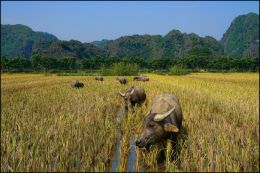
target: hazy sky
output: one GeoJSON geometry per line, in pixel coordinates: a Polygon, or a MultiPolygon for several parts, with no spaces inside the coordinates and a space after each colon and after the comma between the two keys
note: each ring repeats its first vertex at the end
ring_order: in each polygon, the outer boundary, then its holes
{"type": "Polygon", "coordinates": [[[134,1],[130,2],[100,2],[96,1],[90,2],[85,2],[81,1],[75,2],[62,1],[50,2],[52,1],[40,2],[27,1],[5,2],[1,2],[1,24],[24,24],[36,31],[43,31],[53,34],[62,40],[67,40],[74,39],[83,42],[90,42],[95,40],[108,39],[115,39],[121,36],[137,34],[157,34],[164,35],[173,29],[177,29],[183,32],[189,33],[193,32],[201,36],[209,35],[219,40],[230,25],[232,21],[236,16],[253,12],[259,14],[259,4],[257,1],[251,2],[194,2],[141,2],[134,1]]]}

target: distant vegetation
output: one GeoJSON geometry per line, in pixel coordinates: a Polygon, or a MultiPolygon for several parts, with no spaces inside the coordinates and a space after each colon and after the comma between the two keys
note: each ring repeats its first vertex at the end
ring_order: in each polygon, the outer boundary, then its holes
{"type": "Polygon", "coordinates": [[[10,59],[3,57],[1,59],[1,68],[2,72],[25,72],[29,71],[46,72],[56,71],[57,72],[64,72],[68,71],[72,72],[81,71],[91,71],[95,70],[97,71],[101,70],[103,74],[120,74],[122,75],[135,74],[136,69],[134,63],[139,67],[138,69],[144,69],[162,71],[166,71],[171,67],[178,64],[178,65],[183,66],[192,71],[201,71],[199,70],[208,71],[259,71],[259,58],[231,58],[226,56],[212,57],[196,55],[192,55],[175,59],[165,58],[157,59],[149,61],[142,58],[136,57],[127,58],[129,57],[121,58],[111,57],[106,58],[100,57],[94,57],[78,61],[73,57],[52,58],[48,57],[42,57],[38,55],[34,55],[30,58],[16,58],[10,59]],[[118,63],[127,64],[122,66],[118,65],[118,63]],[[135,71],[130,72],[128,68],[135,71]]]}

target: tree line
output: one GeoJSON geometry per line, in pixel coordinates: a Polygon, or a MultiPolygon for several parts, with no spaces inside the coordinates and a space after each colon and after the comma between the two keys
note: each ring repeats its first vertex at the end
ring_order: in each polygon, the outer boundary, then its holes
{"type": "Polygon", "coordinates": [[[93,56],[95,57],[89,58],[77,59],[73,57],[63,57],[59,58],[45,57],[38,55],[34,55],[30,58],[13,58],[1,57],[1,72],[16,72],[37,71],[41,72],[54,71],[93,70],[98,70],[102,68],[110,68],[114,64],[121,62],[131,64],[136,64],[142,69],[167,71],[171,67],[175,65],[179,65],[188,69],[195,71],[203,70],[208,71],[258,71],[259,67],[259,58],[239,58],[223,56],[215,57],[208,56],[202,55],[189,55],[185,57],[174,58],[166,57],[158,59],[147,60],[141,57],[127,57],[121,58],[109,56],[110,57],[93,56]]]}

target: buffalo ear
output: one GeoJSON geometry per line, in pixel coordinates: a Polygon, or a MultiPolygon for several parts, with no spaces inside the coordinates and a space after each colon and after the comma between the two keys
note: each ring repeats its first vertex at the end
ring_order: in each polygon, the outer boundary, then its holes
{"type": "Polygon", "coordinates": [[[179,132],[179,128],[172,124],[167,123],[167,124],[164,125],[164,130],[167,132],[171,133],[175,133],[179,132]]]}

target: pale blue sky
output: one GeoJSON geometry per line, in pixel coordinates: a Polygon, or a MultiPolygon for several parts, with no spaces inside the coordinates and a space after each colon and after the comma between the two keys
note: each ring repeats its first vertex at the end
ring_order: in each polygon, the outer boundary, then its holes
{"type": "Polygon", "coordinates": [[[155,2],[139,2],[135,1],[129,2],[118,2],[114,1],[108,2],[100,2],[96,1],[88,2],[79,1],[77,2],[59,1],[53,2],[49,1],[41,2],[26,1],[6,2],[1,1],[1,24],[24,24],[36,31],[43,31],[53,34],[62,40],[67,40],[74,39],[83,42],[90,42],[95,40],[108,39],[115,39],[121,36],[127,35],[140,34],[164,35],[173,29],[177,29],[183,32],[189,33],[193,32],[203,37],[209,35],[219,40],[230,25],[232,21],[236,16],[253,12],[259,14],[259,2],[255,1],[247,2],[235,1],[225,2],[201,2],[197,1],[193,2],[163,2],[159,1],[155,2]]]}

